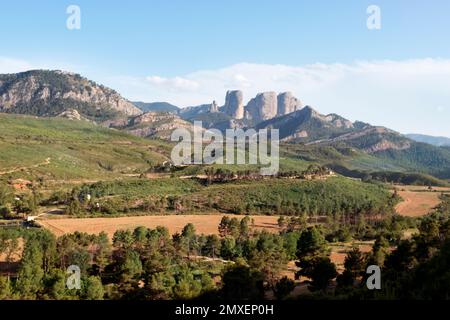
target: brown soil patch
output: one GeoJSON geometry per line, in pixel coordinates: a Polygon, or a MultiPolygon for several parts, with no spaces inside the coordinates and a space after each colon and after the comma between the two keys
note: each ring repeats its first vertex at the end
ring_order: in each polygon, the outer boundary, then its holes
{"type": "MultiPolygon", "coordinates": [[[[72,233],[76,231],[83,232],[90,234],[97,234],[101,232],[106,232],[111,238],[116,230],[130,229],[131,230],[139,226],[143,226],[149,228],[154,228],[158,226],[163,226],[168,228],[171,234],[181,231],[186,224],[190,223],[194,224],[197,234],[218,234],[218,226],[223,215],[165,215],[163,216],[142,216],[109,218],[71,218],[49,219],[40,219],[38,222],[57,236],[60,236],[67,233],[72,233]]],[[[259,230],[264,229],[273,232],[278,232],[279,228],[277,222],[279,216],[250,216],[255,220],[254,228],[259,230]]],[[[229,216],[241,219],[245,216],[229,216]]]]}
{"type": "Polygon", "coordinates": [[[398,193],[403,200],[396,207],[396,211],[401,215],[413,217],[422,216],[427,214],[441,202],[439,198],[440,192],[427,192],[423,191],[419,192],[407,191],[398,191],[398,193]]]}

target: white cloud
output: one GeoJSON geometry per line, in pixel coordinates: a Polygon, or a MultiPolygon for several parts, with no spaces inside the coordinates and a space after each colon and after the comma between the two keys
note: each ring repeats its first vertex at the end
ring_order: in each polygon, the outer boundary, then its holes
{"type": "Polygon", "coordinates": [[[196,81],[191,80],[181,77],[168,78],[164,78],[159,76],[150,76],[145,79],[150,83],[155,86],[159,86],[164,89],[172,91],[175,90],[182,90],[192,91],[198,89],[199,85],[196,81]]]}
{"type": "Polygon", "coordinates": [[[241,63],[217,69],[203,70],[171,77],[156,75],[145,77],[126,75],[111,77],[104,75],[92,75],[92,69],[65,65],[61,63],[32,63],[19,59],[0,57],[0,73],[10,73],[40,68],[51,69],[61,69],[80,73],[115,89],[130,100],[153,101],[166,101],[182,107],[207,103],[217,100],[219,104],[224,104],[225,92],[232,89],[239,89],[243,91],[246,102],[262,91],[291,91],[306,104],[313,106],[319,111],[325,113],[337,113],[352,120],[359,120],[386,126],[401,132],[414,132],[450,136],[450,109],[446,107],[450,98],[450,59],[422,59],[398,61],[359,61],[348,64],[337,63],[331,64],[318,63],[309,65],[300,66],[241,63]]]}
{"type": "Polygon", "coordinates": [[[119,91],[131,98],[148,101],[167,101],[183,107],[211,102],[213,99],[223,104],[226,91],[232,89],[243,90],[246,102],[262,91],[291,91],[306,104],[310,105],[325,113],[338,113],[352,120],[360,120],[387,126],[402,132],[411,132],[416,131],[431,134],[445,134],[450,136],[449,110],[440,108],[438,117],[436,107],[447,103],[450,99],[450,60],[442,59],[419,59],[400,61],[359,61],[349,64],[327,64],[319,63],[301,66],[242,63],[218,69],[202,70],[170,78],[154,76],[143,79],[135,78],[134,83],[141,83],[137,86],[117,83],[119,91]]]}

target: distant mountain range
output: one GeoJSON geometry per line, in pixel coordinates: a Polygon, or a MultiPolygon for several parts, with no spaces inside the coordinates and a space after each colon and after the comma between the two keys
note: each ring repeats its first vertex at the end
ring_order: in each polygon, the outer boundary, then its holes
{"type": "Polygon", "coordinates": [[[420,134],[408,134],[404,135],[411,139],[416,141],[431,144],[437,146],[450,146],[450,138],[444,137],[439,137],[426,135],[420,134]]]}
{"type": "Polygon", "coordinates": [[[169,112],[177,114],[180,110],[180,108],[172,104],[165,102],[154,102],[150,103],[140,102],[132,102],[134,105],[144,112],[169,112]]]}
{"type": "MultiPolygon", "coordinates": [[[[301,101],[288,92],[277,94],[273,92],[260,93],[244,105],[242,92],[237,90],[227,92],[224,105],[219,107],[214,100],[211,104],[181,108],[165,102],[129,102],[115,91],[75,74],[58,71],[47,71],[37,70],[14,74],[0,75],[0,112],[26,114],[49,117],[63,117],[74,120],[89,121],[105,126],[125,131],[143,137],[168,139],[172,130],[180,127],[189,128],[194,120],[202,120],[205,128],[216,128],[222,130],[232,128],[279,129],[283,144],[295,146],[304,146],[319,153],[322,162],[341,165],[350,168],[348,162],[358,163],[357,168],[372,170],[383,168],[405,172],[419,172],[429,174],[442,178],[450,179],[450,147],[445,147],[450,139],[416,135],[402,135],[391,129],[371,125],[360,121],[352,122],[336,114],[323,115],[309,106],[303,107],[301,101]]],[[[305,157],[306,148],[293,149],[298,151],[289,155],[295,157],[305,157]]]]}

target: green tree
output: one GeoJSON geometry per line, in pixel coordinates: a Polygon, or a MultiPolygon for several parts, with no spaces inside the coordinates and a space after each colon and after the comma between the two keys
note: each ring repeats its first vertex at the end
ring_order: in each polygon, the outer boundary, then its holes
{"type": "Polygon", "coordinates": [[[222,258],[227,259],[233,259],[236,255],[236,242],[235,238],[231,236],[226,236],[228,237],[223,238],[221,243],[220,254],[222,258]]]}
{"type": "Polygon", "coordinates": [[[220,252],[221,246],[221,242],[220,238],[216,235],[208,235],[206,238],[206,242],[203,248],[203,254],[215,258],[220,252]]]}
{"type": "Polygon", "coordinates": [[[96,238],[94,242],[96,246],[95,248],[94,257],[94,261],[97,265],[99,269],[100,274],[104,271],[105,267],[110,263],[111,259],[112,251],[112,247],[106,233],[102,231],[96,238]]]}
{"type": "Polygon", "coordinates": [[[316,290],[325,291],[331,283],[329,282],[337,276],[337,272],[335,264],[331,262],[331,260],[327,257],[317,257],[313,259],[313,263],[312,270],[310,275],[311,282],[309,288],[312,291],[318,291],[316,290]]]}
{"type": "Polygon", "coordinates": [[[22,298],[27,299],[36,297],[36,295],[42,287],[42,280],[44,275],[44,271],[42,267],[43,263],[43,253],[38,240],[32,236],[26,243],[20,267],[18,273],[17,281],[15,287],[22,298]]]}
{"type": "Polygon", "coordinates": [[[12,299],[13,295],[11,283],[9,277],[4,276],[0,276],[0,300],[5,300],[12,299]]]}
{"type": "Polygon", "coordinates": [[[125,282],[130,281],[134,279],[137,279],[142,273],[143,269],[139,254],[136,251],[132,250],[127,250],[123,261],[120,267],[121,277],[122,275],[122,280],[125,282]]]}
{"type": "Polygon", "coordinates": [[[263,276],[258,272],[246,266],[240,265],[231,267],[225,271],[222,277],[222,281],[223,285],[222,290],[222,298],[229,300],[259,300],[263,299],[264,295],[263,276]]]}
{"type": "Polygon", "coordinates": [[[87,300],[102,300],[104,296],[104,289],[100,278],[95,276],[89,276],[84,282],[84,298],[87,300]]]}
{"type": "Polygon", "coordinates": [[[311,227],[302,232],[298,240],[297,245],[297,257],[300,259],[317,256],[320,255],[324,255],[327,251],[326,241],[323,234],[318,227],[311,227]]]}
{"type": "Polygon", "coordinates": [[[288,276],[284,276],[284,277],[277,281],[273,290],[275,296],[278,300],[282,300],[286,298],[295,288],[295,282],[287,277],[288,276]]]}

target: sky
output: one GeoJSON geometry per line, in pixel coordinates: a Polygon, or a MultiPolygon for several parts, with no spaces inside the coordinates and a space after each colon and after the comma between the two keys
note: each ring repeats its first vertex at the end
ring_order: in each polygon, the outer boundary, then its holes
{"type": "Polygon", "coordinates": [[[246,102],[262,91],[291,91],[304,103],[323,113],[337,113],[351,120],[358,120],[388,127],[403,133],[420,133],[450,137],[450,0],[352,0],[340,1],[318,0],[239,1],[135,0],[122,1],[88,0],[70,0],[12,1],[0,0],[0,73],[11,73],[34,69],[60,69],[75,72],[114,89],[132,101],[166,101],[182,107],[213,102],[223,104],[226,90],[242,89],[246,102]],[[80,29],[71,30],[67,28],[67,21],[70,17],[66,10],[71,4],[80,7],[80,29]],[[369,29],[366,22],[373,14],[366,11],[372,4],[380,9],[380,29],[369,29]]]}

